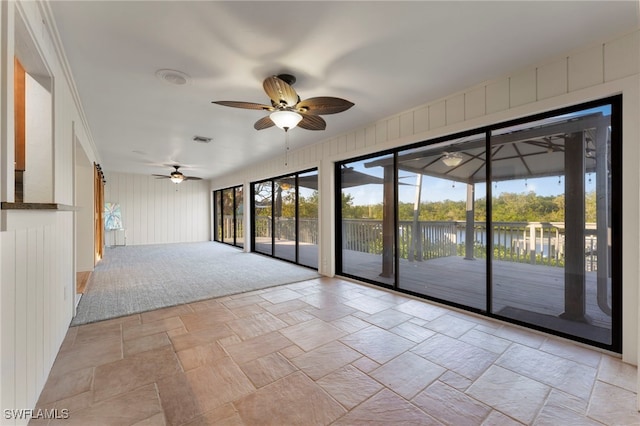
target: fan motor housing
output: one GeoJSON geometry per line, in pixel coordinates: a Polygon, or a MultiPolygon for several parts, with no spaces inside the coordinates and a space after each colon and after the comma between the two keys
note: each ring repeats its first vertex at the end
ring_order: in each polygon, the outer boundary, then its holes
{"type": "Polygon", "coordinates": [[[296,80],[296,77],[290,74],[281,74],[277,75],[278,78],[284,81],[288,84],[291,85],[295,84],[296,80]]]}

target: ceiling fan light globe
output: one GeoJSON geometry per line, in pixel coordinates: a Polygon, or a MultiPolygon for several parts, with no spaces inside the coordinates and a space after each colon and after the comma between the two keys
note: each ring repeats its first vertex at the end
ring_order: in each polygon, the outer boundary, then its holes
{"type": "Polygon", "coordinates": [[[171,175],[170,179],[173,183],[177,184],[181,183],[184,179],[185,178],[183,174],[179,172],[172,172],[171,175]]]}
{"type": "Polygon", "coordinates": [[[270,114],[270,119],[274,122],[276,126],[286,131],[287,130],[295,128],[302,119],[302,115],[294,111],[284,110],[279,110],[281,111],[276,111],[270,114]]]}

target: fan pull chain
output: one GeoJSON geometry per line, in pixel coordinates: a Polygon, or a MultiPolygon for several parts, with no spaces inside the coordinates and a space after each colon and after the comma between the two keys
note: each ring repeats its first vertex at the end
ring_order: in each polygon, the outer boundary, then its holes
{"type": "Polygon", "coordinates": [[[287,130],[285,130],[285,159],[284,164],[286,168],[288,165],[289,144],[289,134],[287,130]]]}

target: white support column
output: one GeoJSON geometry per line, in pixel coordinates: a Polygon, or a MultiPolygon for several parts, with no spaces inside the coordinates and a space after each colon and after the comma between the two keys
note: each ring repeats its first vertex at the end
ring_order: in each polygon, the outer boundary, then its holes
{"type": "Polygon", "coordinates": [[[319,266],[318,270],[320,274],[331,277],[335,275],[336,267],[336,256],[342,254],[335,251],[336,236],[335,235],[336,229],[342,225],[335,223],[335,189],[334,162],[325,159],[320,162],[318,169],[319,177],[319,209],[318,233],[319,237],[319,266]]]}
{"type": "MultiPolygon", "coordinates": [[[[251,206],[251,186],[250,181],[245,181],[243,187],[243,229],[244,241],[243,252],[251,252],[251,237],[253,220],[252,217],[253,212],[249,206],[251,206]]],[[[212,219],[215,221],[215,217],[212,219]]]]}

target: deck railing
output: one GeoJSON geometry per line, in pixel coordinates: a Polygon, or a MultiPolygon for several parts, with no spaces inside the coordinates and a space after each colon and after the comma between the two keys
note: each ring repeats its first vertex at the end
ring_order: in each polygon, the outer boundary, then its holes
{"type": "MultiPolygon", "coordinates": [[[[399,221],[398,226],[398,241],[396,245],[400,258],[410,260],[425,260],[450,256],[461,256],[479,258],[486,258],[487,231],[485,222],[475,222],[472,232],[467,234],[466,221],[399,221]],[[468,246],[465,242],[469,235],[473,237],[473,244],[468,246]],[[468,247],[473,247],[473,254],[466,253],[468,247]]],[[[564,266],[565,245],[564,224],[551,222],[494,222],[492,231],[493,237],[493,258],[498,260],[554,266],[564,266]]],[[[382,221],[365,219],[345,219],[342,224],[343,248],[350,250],[375,254],[382,254],[382,221]]],[[[597,239],[594,234],[595,224],[587,224],[585,232],[585,268],[588,272],[597,270],[597,239]]]]}
{"type": "MultiPolygon", "coordinates": [[[[466,253],[467,247],[466,221],[398,221],[398,242],[396,246],[401,259],[414,260],[425,260],[451,256],[461,256],[479,258],[486,258],[487,231],[485,222],[475,222],[472,233],[473,243],[473,254],[466,253]]],[[[565,246],[564,224],[557,222],[493,222],[493,259],[498,260],[554,266],[564,266],[565,246]]],[[[381,220],[371,219],[343,219],[342,224],[342,235],[343,249],[372,254],[383,254],[383,225],[381,220]]],[[[276,218],[274,229],[271,217],[256,217],[254,221],[257,237],[271,237],[273,229],[275,238],[282,240],[296,240],[294,218],[276,218]]],[[[595,234],[595,224],[588,223],[585,230],[585,269],[589,271],[597,271],[597,238],[595,234]]],[[[302,243],[318,244],[317,219],[300,219],[298,241],[302,243]]],[[[231,218],[225,218],[225,229],[231,229],[231,218]]]]}
{"type": "MultiPolygon", "coordinates": [[[[265,216],[258,216],[254,218],[255,234],[258,237],[264,237],[271,238],[273,228],[273,236],[278,240],[296,241],[296,235],[295,222],[294,218],[276,218],[272,227],[272,218],[265,216]]],[[[318,244],[318,223],[317,219],[309,218],[300,218],[298,226],[298,239],[299,243],[318,244]]]]}
{"type": "Polygon", "coordinates": [[[232,215],[228,215],[223,217],[222,230],[222,241],[228,242],[232,242],[235,234],[236,239],[240,239],[244,237],[244,231],[243,227],[244,223],[242,220],[237,220],[235,230],[234,227],[234,219],[232,215]]]}

